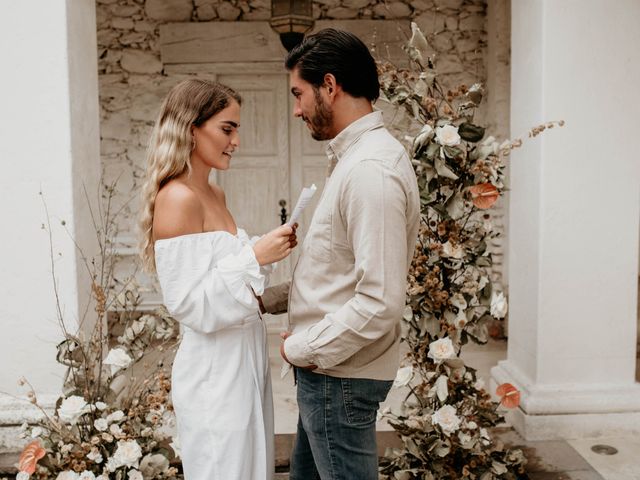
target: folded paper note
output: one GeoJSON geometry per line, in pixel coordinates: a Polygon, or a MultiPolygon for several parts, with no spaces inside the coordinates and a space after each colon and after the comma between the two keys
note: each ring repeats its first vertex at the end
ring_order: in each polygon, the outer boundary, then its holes
{"type": "Polygon", "coordinates": [[[293,211],[289,220],[286,224],[290,226],[297,223],[304,210],[310,202],[314,195],[317,189],[314,183],[309,187],[304,187],[300,195],[293,211]]]}

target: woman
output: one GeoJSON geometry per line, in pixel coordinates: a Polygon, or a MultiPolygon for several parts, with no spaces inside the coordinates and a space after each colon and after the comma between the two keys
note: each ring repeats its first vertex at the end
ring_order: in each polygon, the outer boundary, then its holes
{"type": "Polygon", "coordinates": [[[289,226],[278,227],[252,244],[244,230],[238,228],[226,207],[224,191],[208,181],[211,169],[226,170],[239,143],[240,96],[230,88],[213,82],[191,79],[177,84],[169,93],[163,104],[150,141],[146,182],[143,194],[142,234],[142,257],[148,269],[157,271],[166,308],[184,326],[182,341],[174,362],[172,374],[172,397],[177,419],[184,471],[186,480],[260,480],[271,479],[274,471],[273,432],[273,407],[265,326],[260,316],[256,295],[261,295],[265,282],[265,267],[286,257],[296,245],[295,231],[289,226]]]}

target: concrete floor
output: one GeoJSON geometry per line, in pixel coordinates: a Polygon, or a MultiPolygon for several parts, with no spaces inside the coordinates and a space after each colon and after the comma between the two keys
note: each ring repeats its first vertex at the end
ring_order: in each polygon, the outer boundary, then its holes
{"type": "MultiPolygon", "coordinates": [[[[494,431],[505,443],[523,448],[528,461],[527,472],[531,480],[640,480],[640,438],[613,438],[583,439],[568,441],[544,441],[528,442],[507,426],[494,431]],[[614,447],[618,453],[611,455],[598,454],[592,451],[591,446],[602,444],[614,447]]],[[[295,392],[291,373],[284,379],[280,378],[279,339],[277,335],[270,335],[270,344],[271,364],[274,392],[275,418],[281,456],[290,447],[296,427],[298,413],[295,398],[295,392]]],[[[480,377],[489,385],[489,371],[499,361],[506,358],[506,341],[492,341],[484,346],[470,345],[464,346],[463,355],[466,363],[477,369],[480,377]]],[[[405,395],[401,390],[392,390],[384,406],[398,405],[405,395]]],[[[377,427],[379,431],[390,431],[390,427],[381,421],[377,427]]],[[[288,478],[286,473],[282,473],[276,478],[283,479],[288,478]]],[[[393,436],[392,432],[387,432],[386,438],[393,436]]]]}

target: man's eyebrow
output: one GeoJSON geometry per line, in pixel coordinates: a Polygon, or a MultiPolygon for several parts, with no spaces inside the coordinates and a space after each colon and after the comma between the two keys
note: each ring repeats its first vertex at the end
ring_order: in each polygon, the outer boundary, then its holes
{"type": "Polygon", "coordinates": [[[225,123],[235,128],[238,128],[239,126],[239,124],[235,122],[228,120],[223,120],[222,123],[225,123]]]}

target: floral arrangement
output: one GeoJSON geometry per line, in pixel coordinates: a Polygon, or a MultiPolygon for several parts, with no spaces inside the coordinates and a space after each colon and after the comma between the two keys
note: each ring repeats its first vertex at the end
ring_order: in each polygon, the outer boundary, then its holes
{"type": "MultiPolygon", "coordinates": [[[[27,397],[40,411],[39,421],[33,425],[23,424],[22,435],[29,440],[19,459],[17,479],[96,480],[114,479],[118,480],[179,479],[179,448],[170,396],[169,367],[178,339],[178,324],[162,309],[143,314],[138,311],[140,298],[133,282],[120,282],[114,276],[114,267],[117,257],[114,246],[115,222],[109,208],[115,191],[113,186],[105,186],[102,200],[106,204],[94,218],[100,254],[99,258],[89,260],[80,252],[92,279],[91,289],[95,316],[83,319],[81,326],[91,320],[92,329],[87,335],[82,328],[75,336],[66,330],[61,308],[58,308],[58,318],[64,337],[57,347],[57,361],[67,367],[63,390],[52,412],[40,407],[33,387],[24,378],[19,382],[28,388],[27,397]]],[[[55,295],[58,299],[58,288],[53,271],[55,295]]],[[[50,222],[48,223],[49,240],[52,246],[50,222]]]]}
{"type": "MultiPolygon", "coordinates": [[[[499,143],[494,137],[485,137],[485,128],[474,123],[474,114],[483,97],[482,85],[463,86],[445,92],[439,82],[428,42],[416,25],[412,23],[412,36],[405,49],[411,61],[409,68],[401,69],[387,62],[379,62],[382,98],[408,115],[419,132],[411,139],[411,155],[421,194],[421,222],[416,250],[409,274],[408,302],[403,340],[408,346],[406,365],[399,370],[394,386],[408,388],[408,393],[400,412],[384,411],[383,415],[402,438],[403,448],[389,450],[381,465],[381,478],[402,480],[514,479],[524,475],[525,458],[520,450],[510,450],[492,438],[488,429],[502,422],[501,406],[512,408],[519,405],[519,392],[507,383],[497,389],[502,402],[494,403],[473,369],[460,358],[461,349],[468,342],[487,343],[489,323],[505,317],[508,309],[505,295],[494,286],[488,270],[493,263],[488,241],[498,235],[492,225],[489,210],[504,192],[505,163],[510,151],[523,143],[521,139],[499,143]]],[[[551,122],[532,129],[531,137],[564,122],[551,122]]]]}

